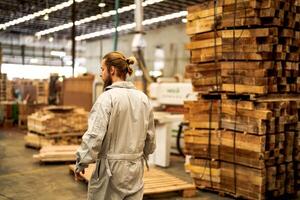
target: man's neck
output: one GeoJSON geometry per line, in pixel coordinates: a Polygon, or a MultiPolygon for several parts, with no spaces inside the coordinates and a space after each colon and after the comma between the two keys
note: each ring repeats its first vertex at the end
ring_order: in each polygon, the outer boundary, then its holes
{"type": "Polygon", "coordinates": [[[118,77],[112,77],[112,83],[126,81],[118,77]]]}

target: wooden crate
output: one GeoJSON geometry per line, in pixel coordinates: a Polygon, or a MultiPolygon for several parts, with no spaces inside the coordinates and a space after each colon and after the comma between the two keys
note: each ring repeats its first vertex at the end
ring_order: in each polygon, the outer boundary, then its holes
{"type": "MultiPolygon", "coordinates": [[[[149,195],[165,193],[172,192],[182,192],[183,197],[194,197],[196,194],[195,184],[191,184],[156,168],[151,168],[148,172],[145,168],[144,176],[143,181],[144,179],[144,195],[149,195]]],[[[85,174],[81,174],[81,176],[84,180],[88,182],[95,168],[95,164],[90,164],[88,168],[85,170],[85,174]]],[[[71,172],[75,172],[75,165],[70,165],[69,168],[71,172]]]]}

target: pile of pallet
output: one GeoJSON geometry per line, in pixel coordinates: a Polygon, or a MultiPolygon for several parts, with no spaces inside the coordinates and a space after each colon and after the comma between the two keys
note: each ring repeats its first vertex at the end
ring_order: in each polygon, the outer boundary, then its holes
{"type": "Polygon", "coordinates": [[[34,79],[33,84],[36,88],[36,102],[39,104],[48,104],[48,98],[49,88],[49,84],[48,80],[35,80],[34,79]]]}
{"type": "Polygon", "coordinates": [[[19,103],[18,106],[18,126],[21,128],[27,128],[27,120],[28,116],[46,106],[43,104],[33,104],[23,103],[19,103]]]}
{"type": "Polygon", "coordinates": [[[191,51],[191,62],[186,68],[186,76],[192,79],[194,90],[199,92],[198,100],[185,102],[185,106],[189,111],[185,114],[185,118],[189,123],[189,129],[185,131],[185,152],[192,157],[188,167],[198,187],[227,193],[239,197],[250,199],[261,199],[293,195],[300,189],[299,140],[300,79],[299,72],[300,44],[300,3],[293,0],[284,1],[278,0],[253,0],[217,1],[209,0],[188,9],[187,33],[191,38],[191,42],[185,46],[191,51]]]}
{"type": "Polygon", "coordinates": [[[80,144],[81,140],[81,137],[87,128],[88,113],[82,108],[73,107],[69,106],[48,106],[28,116],[27,121],[28,133],[25,138],[27,146],[36,147],[38,148],[47,145],[64,144],[62,145],[71,144],[80,144]]]}
{"type": "Polygon", "coordinates": [[[8,128],[12,127],[15,124],[13,123],[17,123],[17,115],[18,106],[16,102],[10,101],[1,101],[0,104],[0,125],[3,125],[3,127],[8,128]]]}
{"type": "Polygon", "coordinates": [[[0,101],[6,101],[7,97],[6,99],[6,91],[7,87],[6,89],[7,81],[7,75],[3,73],[0,73],[0,101]]]}

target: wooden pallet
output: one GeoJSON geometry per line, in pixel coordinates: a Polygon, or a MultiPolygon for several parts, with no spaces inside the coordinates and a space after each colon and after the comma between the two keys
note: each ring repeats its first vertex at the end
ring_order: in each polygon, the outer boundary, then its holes
{"type": "MultiPolygon", "coordinates": [[[[196,190],[195,185],[191,184],[156,168],[150,168],[150,170],[149,171],[145,170],[144,175],[144,195],[149,195],[165,193],[172,192],[182,192],[183,197],[194,197],[196,194],[196,190]]],[[[85,171],[85,174],[81,174],[81,177],[87,182],[89,181],[92,174],[95,168],[95,164],[91,164],[85,171]]],[[[75,169],[75,165],[69,165],[70,172],[74,173],[75,169]]]]}
{"type": "Polygon", "coordinates": [[[52,135],[46,135],[33,132],[28,132],[26,136],[24,137],[25,141],[25,146],[28,147],[36,148],[38,149],[45,146],[54,145],[79,145],[81,142],[81,138],[83,133],[68,133],[52,135]]]}

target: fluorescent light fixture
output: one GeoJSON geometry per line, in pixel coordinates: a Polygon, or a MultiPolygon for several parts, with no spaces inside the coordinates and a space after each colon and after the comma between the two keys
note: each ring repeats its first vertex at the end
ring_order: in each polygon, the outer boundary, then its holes
{"type": "Polygon", "coordinates": [[[50,41],[48,42],[53,42],[54,38],[52,37],[51,36],[48,40],[50,41]]]}
{"type": "Polygon", "coordinates": [[[102,8],[106,6],[107,5],[103,2],[99,3],[98,6],[102,8]]]}
{"type": "Polygon", "coordinates": [[[46,21],[49,20],[49,15],[47,14],[42,18],[46,21]]]}
{"type": "MultiPolygon", "coordinates": [[[[116,11],[115,10],[111,10],[100,14],[88,17],[75,21],[75,26],[76,26],[94,21],[104,18],[110,17],[116,15],[116,11]]],[[[41,36],[49,34],[60,31],[66,29],[71,28],[73,24],[71,22],[64,24],[54,27],[40,31],[35,33],[36,36],[41,36]]],[[[122,7],[118,9],[118,13],[122,13],[130,11],[135,9],[136,7],[136,5],[134,4],[130,4],[132,5],[122,7]]],[[[147,0],[142,3],[142,5],[143,7],[157,3],[159,3],[164,1],[166,0],[147,0]]],[[[99,6],[101,3],[98,4],[98,5],[99,6]]]]}
{"type": "Polygon", "coordinates": [[[183,23],[187,23],[187,19],[185,18],[183,18],[182,21],[183,23]]]}
{"type": "Polygon", "coordinates": [[[161,71],[157,71],[153,70],[154,71],[149,71],[150,76],[157,77],[161,76],[162,74],[162,72],[161,71]]]}
{"type": "Polygon", "coordinates": [[[143,75],[143,74],[142,70],[139,70],[139,69],[135,71],[135,76],[137,76],[138,77],[143,75]]]}
{"type": "Polygon", "coordinates": [[[50,52],[50,55],[55,56],[61,57],[65,57],[66,56],[66,52],[62,51],[54,51],[54,50],[50,52]]]}
{"type": "MultiPolygon", "coordinates": [[[[183,17],[187,16],[187,11],[181,11],[179,12],[170,14],[153,18],[149,19],[147,19],[142,22],[144,26],[145,26],[161,22],[169,20],[183,17]]],[[[78,36],[76,36],[75,40],[79,41],[88,39],[105,35],[115,32],[115,28],[109,28],[111,29],[106,29],[99,31],[86,34],[78,36]]],[[[132,23],[128,24],[122,25],[116,28],[119,31],[123,31],[127,30],[134,29],[136,25],[136,23],[132,23]]]]}
{"type": "Polygon", "coordinates": [[[30,61],[30,63],[34,64],[38,63],[38,59],[36,58],[31,58],[30,61]]]}
{"type": "MultiPolygon", "coordinates": [[[[19,18],[12,20],[2,24],[0,24],[0,30],[4,30],[8,27],[16,25],[33,19],[38,17],[45,16],[44,19],[47,18],[46,15],[56,11],[61,10],[68,7],[72,5],[73,1],[74,0],[69,0],[69,1],[64,2],[56,5],[52,7],[42,10],[36,12],[19,18]]],[[[83,0],[75,0],[78,3],[85,1],[83,0]]]]}

